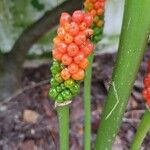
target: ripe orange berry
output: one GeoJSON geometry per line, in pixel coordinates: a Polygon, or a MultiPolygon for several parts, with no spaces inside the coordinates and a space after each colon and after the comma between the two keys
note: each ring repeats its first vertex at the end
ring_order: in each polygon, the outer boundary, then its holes
{"type": "Polygon", "coordinates": [[[90,12],[91,15],[94,16],[98,13],[97,12],[95,9],[92,9],[90,12]]]}
{"type": "Polygon", "coordinates": [[[84,78],[84,70],[83,69],[79,69],[77,73],[73,74],[72,77],[74,80],[83,80],[84,78]]]}
{"type": "Polygon", "coordinates": [[[52,50],[53,59],[54,58],[57,60],[61,60],[62,56],[62,53],[60,52],[56,49],[52,50]]]}
{"type": "Polygon", "coordinates": [[[83,61],[84,57],[85,59],[84,53],[79,53],[78,55],[74,57],[74,61],[77,65],[78,64],[82,61],[83,61]]]}
{"type": "Polygon", "coordinates": [[[55,44],[59,44],[57,43],[61,42],[61,40],[57,35],[53,40],[54,45],[55,44]]]}
{"type": "Polygon", "coordinates": [[[69,14],[65,12],[64,11],[61,15],[60,20],[60,24],[63,25],[68,22],[69,24],[71,20],[71,18],[70,14],[69,14]]]}
{"type": "Polygon", "coordinates": [[[77,23],[79,23],[83,21],[84,16],[84,12],[80,10],[76,10],[76,12],[75,10],[72,16],[72,20],[77,23]]]}
{"type": "Polygon", "coordinates": [[[72,43],[73,41],[73,37],[68,33],[67,33],[64,38],[65,42],[68,44],[72,43]]]}
{"type": "Polygon", "coordinates": [[[75,36],[74,40],[77,45],[81,45],[81,44],[85,43],[86,39],[86,37],[84,33],[80,33],[76,36],[75,36]]]}
{"type": "Polygon", "coordinates": [[[67,47],[67,46],[63,41],[61,42],[56,44],[56,46],[57,50],[61,52],[62,53],[66,53],[67,47]]]}
{"type": "Polygon", "coordinates": [[[64,68],[61,72],[61,77],[65,80],[66,80],[70,78],[70,74],[68,69],[66,68],[64,68]]]}
{"type": "Polygon", "coordinates": [[[94,7],[97,11],[101,6],[101,2],[97,1],[94,5],[94,7]]]}
{"type": "Polygon", "coordinates": [[[144,78],[144,86],[147,87],[145,88],[150,87],[150,73],[148,73],[144,78]]]}
{"type": "Polygon", "coordinates": [[[87,46],[90,50],[91,51],[95,50],[94,49],[94,44],[92,42],[88,41],[86,44],[87,46]]]}
{"type": "Polygon", "coordinates": [[[70,65],[72,63],[72,59],[68,54],[64,54],[61,59],[63,64],[66,65],[70,65]]]}
{"type": "Polygon", "coordinates": [[[57,30],[58,37],[62,40],[63,40],[66,33],[64,28],[63,27],[59,27],[57,30]]]}
{"type": "Polygon", "coordinates": [[[72,57],[73,56],[77,55],[79,51],[79,50],[78,46],[74,43],[73,43],[69,44],[69,45],[67,49],[68,55],[72,57]]]}
{"type": "Polygon", "coordinates": [[[89,28],[84,31],[86,36],[89,37],[92,35],[93,35],[94,31],[91,29],[89,28]]]}
{"type": "Polygon", "coordinates": [[[76,73],[77,72],[79,68],[77,64],[73,63],[71,63],[68,67],[69,72],[72,74],[76,73]]]}
{"type": "Polygon", "coordinates": [[[79,29],[82,31],[86,29],[87,27],[85,22],[83,22],[79,25],[79,29]]]}
{"type": "Polygon", "coordinates": [[[83,59],[79,64],[79,67],[83,69],[86,69],[87,65],[88,67],[89,62],[87,58],[83,59]]]}
{"type": "Polygon", "coordinates": [[[145,88],[142,93],[142,94],[145,99],[145,100],[150,107],[150,93],[149,95],[150,91],[150,88],[145,88]]]}
{"type": "Polygon", "coordinates": [[[103,10],[105,6],[105,2],[100,2],[100,6],[103,10]]]}
{"type": "Polygon", "coordinates": [[[104,10],[101,8],[99,8],[96,13],[99,17],[100,16],[104,13],[104,10]]]}
{"type": "Polygon", "coordinates": [[[77,35],[79,32],[79,27],[77,23],[73,22],[71,22],[70,25],[69,29],[69,33],[73,36],[77,35]]]}
{"type": "Polygon", "coordinates": [[[86,57],[92,52],[92,50],[86,46],[84,47],[82,47],[81,51],[83,52],[86,57]]]}
{"type": "Polygon", "coordinates": [[[65,23],[63,27],[64,27],[65,31],[68,32],[70,27],[70,23],[65,23]]]}
{"type": "Polygon", "coordinates": [[[84,17],[84,21],[89,28],[92,24],[93,22],[93,16],[89,13],[85,13],[84,17]]]}

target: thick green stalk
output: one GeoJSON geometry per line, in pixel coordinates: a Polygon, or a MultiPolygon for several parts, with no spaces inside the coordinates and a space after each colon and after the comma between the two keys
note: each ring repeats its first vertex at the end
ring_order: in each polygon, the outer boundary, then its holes
{"type": "Polygon", "coordinates": [[[89,65],[86,71],[86,74],[84,82],[84,150],[91,150],[91,141],[90,143],[91,139],[91,81],[92,71],[92,67],[94,55],[93,52],[89,57],[89,65]]]}
{"type": "Polygon", "coordinates": [[[69,106],[64,106],[62,107],[58,107],[57,109],[59,124],[59,142],[60,140],[59,150],[69,150],[69,106]]]}
{"type": "Polygon", "coordinates": [[[120,125],[122,120],[123,114],[124,112],[136,77],[140,64],[142,58],[145,50],[145,45],[146,45],[150,27],[150,0],[126,0],[125,3],[125,7],[123,23],[122,28],[121,37],[119,45],[119,49],[115,66],[113,73],[112,81],[110,86],[103,114],[102,113],[102,118],[100,126],[98,130],[98,132],[95,144],[94,150],[111,150],[114,141],[120,125]]]}
{"type": "Polygon", "coordinates": [[[145,110],[147,111],[145,112],[143,117],[141,121],[137,130],[137,132],[134,138],[133,142],[131,146],[131,150],[139,150],[143,141],[143,140],[145,137],[147,133],[150,129],[150,111],[149,110],[145,110]]]}

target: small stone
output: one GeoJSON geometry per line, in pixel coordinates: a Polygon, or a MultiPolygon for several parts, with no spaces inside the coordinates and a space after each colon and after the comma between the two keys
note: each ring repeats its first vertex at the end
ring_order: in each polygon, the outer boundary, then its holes
{"type": "Polygon", "coordinates": [[[23,119],[25,122],[32,123],[36,123],[40,115],[36,112],[32,110],[24,110],[23,115],[23,119]]]}

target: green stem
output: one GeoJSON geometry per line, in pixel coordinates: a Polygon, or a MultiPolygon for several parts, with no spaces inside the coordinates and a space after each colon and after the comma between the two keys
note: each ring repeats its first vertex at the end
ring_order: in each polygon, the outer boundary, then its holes
{"type": "Polygon", "coordinates": [[[131,150],[139,150],[142,143],[147,133],[150,129],[150,111],[148,110],[146,110],[142,119],[137,130],[137,132],[134,138],[133,142],[131,146],[131,150]]]}
{"type": "Polygon", "coordinates": [[[62,107],[58,107],[57,109],[59,124],[59,136],[60,146],[59,150],[69,150],[69,106],[64,106],[62,107]]]}
{"type": "Polygon", "coordinates": [[[125,110],[128,100],[129,97],[140,65],[141,60],[143,56],[145,49],[149,32],[150,26],[150,10],[149,8],[150,4],[150,0],[126,0],[125,3],[125,7],[123,23],[122,28],[121,37],[119,45],[119,49],[115,66],[113,73],[112,81],[110,86],[108,95],[106,101],[105,107],[102,116],[100,127],[99,127],[97,136],[95,144],[94,150],[111,150],[114,141],[120,125],[122,120],[123,114],[125,110]]]}
{"type": "Polygon", "coordinates": [[[86,74],[84,82],[84,150],[91,150],[91,142],[90,144],[91,138],[91,83],[92,69],[92,65],[94,56],[93,52],[89,57],[89,64],[90,64],[87,69],[86,72],[86,74]]]}

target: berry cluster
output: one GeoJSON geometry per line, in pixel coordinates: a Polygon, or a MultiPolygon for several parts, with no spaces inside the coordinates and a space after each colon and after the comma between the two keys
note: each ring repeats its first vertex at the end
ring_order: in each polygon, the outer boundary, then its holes
{"type": "Polygon", "coordinates": [[[52,52],[54,60],[51,69],[52,74],[51,83],[51,88],[49,92],[49,95],[58,102],[62,102],[66,100],[70,100],[74,96],[80,91],[80,81],[84,80],[85,70],[87,66],[88,66],[89,62],[87,58],[89,54],[93,51],[94,47],[93,43],[90,40],[91,35],[93,34],[93,30],[89,27],[92,25],[93,21],[93,17],[90,13],[86,13],[82,11],[78,10],[72,14],[72,16],[67,13],[62,13],[61,17],[60,18],[60,26],[59,26],[57,31],[57,35],[54,39],[54,48],[52,52]]]}
{"type": "Polygon", "coordinates": [[[94,29],[94,33],[92,37],[92,41],[96,43],[101,40],[102,36],[101,38],[103,30],[103,28],[104,20],[103,22],[105,5],[105,0],[86,0],[84,4],[85,10],[90,13],[93,17],[93,26],[92,28],[94,29]]]}
{"type": "Polygon", "coordinates": [[[144,88],[142,94],[146,101],[149,106],[150,106],[150,59],[147,63],[147,73],[145,77],[144,78],[144,88]]]}

